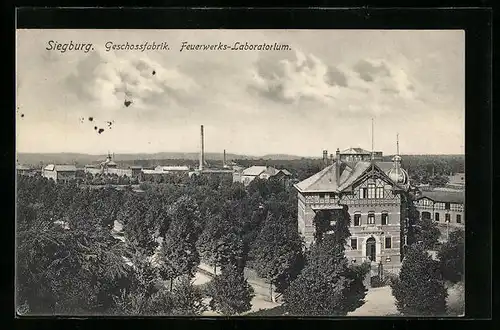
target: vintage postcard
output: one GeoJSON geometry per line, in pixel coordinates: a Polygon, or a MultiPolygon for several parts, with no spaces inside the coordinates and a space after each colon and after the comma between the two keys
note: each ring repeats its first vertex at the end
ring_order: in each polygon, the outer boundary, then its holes
{"type": "Polygon", "coordinates": [[[16,36],[16,196],[16,310],[19,315],[234,316],[462,316],[464,311],[465,79],[465,34],[463,30],[104,30],[17,29],[16,36]]]}

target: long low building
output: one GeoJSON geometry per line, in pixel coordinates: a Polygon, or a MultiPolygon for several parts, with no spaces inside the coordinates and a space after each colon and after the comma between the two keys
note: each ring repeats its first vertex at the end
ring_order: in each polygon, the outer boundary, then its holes
{"type": "Polygon", "coordinates": [[[445,239],[450,229],[465,227],[465,216],[464,212],[465,194],[465,190],[445,190],[436,189],[432,190],[424,190],[419,194],[414,202],[415,207],[419,213],[419,217],[423,219],[430,219],[436,222],[442,233],[442,239],[445,239]]]}
{"type": "Polygon", "coordinates": [[[233,182],[240,182],[245,185],[249,185],[253,180],[258,179],[256,178],[266,180],[272,177],[277,178],[290,179],[292,175],[288,170],[284,169],[277,169],[273,167],[269,166],[252,166],[246,169],[240,168],[235,168],[233,171],[233,182]]]}

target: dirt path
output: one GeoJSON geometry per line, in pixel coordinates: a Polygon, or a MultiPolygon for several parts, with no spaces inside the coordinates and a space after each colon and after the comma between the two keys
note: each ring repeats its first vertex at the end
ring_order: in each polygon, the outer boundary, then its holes
{"type": "Polygon", "coordinates": [[[365,304],[360,307],[352,312],[348,313],[348,316],[384,316],[397,314],[394,297],[392,296],[391,289],[388,285],[384,287],[374,288],[369,289],[365,298],[365,304]]]}

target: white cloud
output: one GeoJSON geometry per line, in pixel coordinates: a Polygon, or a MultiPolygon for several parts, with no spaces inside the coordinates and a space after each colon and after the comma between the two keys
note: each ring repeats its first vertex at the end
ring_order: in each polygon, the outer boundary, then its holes
{"type": "Polygon", "coordinates": [[[410,80],[404,68],[392,65],[380,59],[361,59],[354,65],[350,67],[343,64],[335,66],[329,65],[325,61],[312,54],[295,51],[295,56],[271,63],[263,60],[257,62],[253,69],[250,90],[256,90],[260,96],[278,102],[296,105],[303,101],[311,102],[319,107],[328,107],[331,112],[339,114],[380,115],[395,110],[394,106],[404,102],[415,102],[417,94],[414,83],[410,80]]]}
{"type": "Polygon", "coordinates": [[[119,57],[112,53],[107,53],[103,51],[97,51],[82,59],[77,65],[75,72],[67,77],[66,82],[68,89],[76,95],[83,102],[89,102],[104,109],[117,110],[125,107],[125,102],[131,102],[129,106],[143,110],[152,110],[170,105],[177,105],[190,101],[197,92],[198,86],[194,80],[173,68],[166,67],[148,58],[136,56],[119,57]]]}

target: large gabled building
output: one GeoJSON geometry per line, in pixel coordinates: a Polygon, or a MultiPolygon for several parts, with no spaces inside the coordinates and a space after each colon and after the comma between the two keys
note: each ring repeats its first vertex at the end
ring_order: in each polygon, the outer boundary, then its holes
{"type": "Polygon", "coordinates": [[[43,168],[42,172],[42,176],[46,178],[54,180],[55,182],[68,181],[76,180],[76,175],[77,169],[75,165],[58,165],[50,164],[43,168]]]}
{"type": "Polygon", "coordinates": [[[351,218],[350,232],[351,236],[348,240],[346,250],[346,256],[353,262],[371,261],[389,264],[397,264],[401,263],[404,241],[401,225],[406,218],[407,202],[407,193],[410,188],[408,174],[401,166],[401,156],[395,155],[392,162],[384,162],[373,159],[342,161],[341,152],[337,149],[336,157],[323,170],[295,185],[298,192],[298,229],[308,245],[314,241],[315,226],[313,221],[316,214],[319,210],[332,210],[341,209],[346,205],[351,218]]]}

